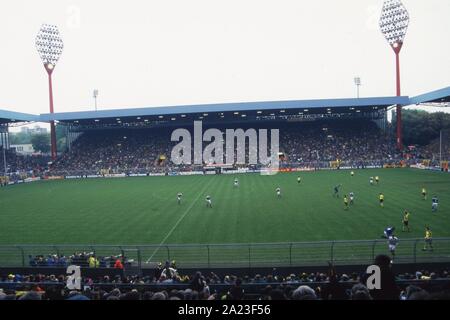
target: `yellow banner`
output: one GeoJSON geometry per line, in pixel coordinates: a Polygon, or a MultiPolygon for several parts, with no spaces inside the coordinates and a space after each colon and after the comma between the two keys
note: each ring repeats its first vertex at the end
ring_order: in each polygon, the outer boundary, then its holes
{"type": "Polygon", "coordinates": [[[335,160],[337,161],[330,161],[330,167],[333,168],[338,168],[340,165],[340,160],[335,160]]]}

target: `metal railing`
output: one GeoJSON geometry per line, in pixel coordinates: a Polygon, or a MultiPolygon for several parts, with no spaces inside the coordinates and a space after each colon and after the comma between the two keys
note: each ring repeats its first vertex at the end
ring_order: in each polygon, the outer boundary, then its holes
{"type": "MultiPolygon", "coordinates": [[[[336,265],[370,264],[377,254],[389,254],[387,240],[383,239],[370,240],[334,241],[278,243],[229,244],[195,244],[165,245],[24,245],[0,245],[0,267],[31,267],[35,257],[41,255],[45,258],[49,255],[56,255],[66,257],[64,264],[51,266],[65,266],[71,264],[70,256],[76,253],[86,252],[95,254],[97,258],[123,255],[130,262],[126,265],[141,268],[153,268],[157,262],[171,261],[175,260],[179,266],[184,268],[255,267],[320,266],[332,262],[336,265]]],[[[425,243],[423,239],[401,239],[397,247],[395,258],[395,263],[450,262],[450,238],[435,238],[433,242],[433,250],[423,250],[425,243]]],[[[50,266],[43,263],[37,266],[50,266]]],[[[108,263],[106,267],[113,266],[108,263]]]]}

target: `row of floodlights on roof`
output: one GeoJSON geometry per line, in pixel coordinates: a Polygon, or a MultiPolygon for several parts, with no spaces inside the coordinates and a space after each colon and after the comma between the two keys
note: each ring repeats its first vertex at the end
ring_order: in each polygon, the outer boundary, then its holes
{"type": "MultiPolygon", "coordinates": [[[[232,113],[235,115],[243,118],[247,117],[247,115],[243,113],[241,115],[241,113],[237,111],[232,113]]],[[[350,107],[349,110],[354,112],[359,113],[362,111],[353,107],[350,107]]],[[[298,112],[299,116],[310,111],[309,109],[302,109],[304,110],[298,112]]],[[[210,115],[207,113],[203,113],[202,115],[197,118],[199,119],[203,119],[210,115]]],[[[327,113],[331,114],[332,113],[332,109],[331,108],[327,108],[327,113]]],[[[168,117],[166,118],[170,118],[171,121],[174,121],[178,118],[174,117],[168,117]]],[[[117,123],[122,123],[122,122],[121,118],[116,118],[117,123]]],[[[218,113],[218,114],[221,118],[225,117],[224,113],[218,113]]],[[[280,115],[281,114],[286,113],[286,110],[279,110],[280,115]]],[[[160,115],[159,114],[158,119],[164,119],[165,117],[166,116],[160,115]]],[[[186,118],[187,114],[181,114],[180,117],[182,118],[186,118]]],[[[270,116],[273,116],[277,115],[273,112],[269,113],[270,116]]],[[[257,111],[257,114],[261,115],[264,111],[257,111]]],[[[142,117],[136,117],[136,120],[142,120],[142,117]]],[[[95,119],[94,122],[100,122],[100,119],[95,119]]],[[[150,121],[147,118],[142,121],[146,122],[150,121]]],[[[79,123],[79,121],[75,119],[74,123],[79,123]]],[[[378,110],[378,107],[373,107],[374,110],[378,110]]]]}

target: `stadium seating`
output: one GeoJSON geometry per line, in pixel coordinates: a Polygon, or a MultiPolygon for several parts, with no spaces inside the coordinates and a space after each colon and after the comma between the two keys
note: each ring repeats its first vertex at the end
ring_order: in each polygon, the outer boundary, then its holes
{"type": "MultiPolygon", "coordinates": [[[[170,142],[170,130],[166,129],[124,129],[87,131],[75,142],[70,151],[63,154],[51,168],[51,173],[55,175],[64,175],[97,174],[102,170],[106,170],[111,173],[144,173],[165,172],[169,170],[180,170],[187,171],[192,170],[193,166],[174,167],[169,161],[160,161],[160,155],[170,158],[171,149],[175,142],[170,142]]],[[[280,124],[280,150],[285,156],[285,165],[300,165],[316,166],[322,163],[327,164],[331,161],[341,160],[356,163],[377,164],[383,160],[400,159],[400,154],[396,153],[394,141],[380,130],[375,123],[367,121],[349,122],[345,121],[337,122],[325,122],[320,122],[296,124],[280,124]]],[[[257,128],[276,128],[273,124],[269,127],[258,124],[257,128]]]]}
{"type": "MultiPolygon", "coordinates": [[[[170,161],[171,149],[177,143],[170,141],[171,129],[165,128],[144,128],[86,130],[75,142],[70,150],[60,152],[55,163],[49,165],[51,160],[49,156],[22,156],[8,150],[6,157],[10,181],[15,181],[24,177],[52,175],[58,176],[99,174],[104,173],[123,173],[132,174],[163,173],[171,171],[183,171],[202,170],[201,166],[187,165],[175,166],[170,161]]],[[[339,160],[349,165],[361,167],[368,166],[379,166],[386,163],[398,161],[405,158],[396,150],[394,138],[388,134],[381,131],[374,122],[362,120],[358,121],[320,121],[301,123],[282,123],[278,125],[273,123],[246,124],[238,127],[245,129],[252,128],[280,128],[280,150],[285,156],[280,167],[328,167],[331,161],[339,160]]],[[[433,145],[422,147],[417,147],[407,151],[407,161],[414,163],[421,159],[432,159],[433,145]]],[[[0,168],[4,168],[3,157],[0,157],[0,168]]],[[[235,123],[231,128],[238,128],[235,123]]],[[[217,128],[225,130],[225,126],[217,128]]],[[[209,128],[204,125],[204,130],[209,128]]]]}
{"type": "MultiPolygon", "coordinates": [[[[26,177],[33,176],[38,176],[44,174],[48,168],[48,164],[51,159],[49,156],[25,156],[16,154],[13,150],[8,150],[5,154],[6,161],[7,165],[7,170],[9,174],[10,172],[9,180],[13,181],[21,179],[24,175],[26,177]]],[[[0,147],[0,154],[2,154],[0,158],[0,171],[3,175],[4,167],[4,160],[2,152],[1,145],[0,147]]]]}
{"type": "Polygon", "coordinates": [[[161,265],[154,270],[153,276],[126,275],[110,276],[106,275],[95,278],[84,277],[82,280],[83,290],[71,290],[65,289],[67,279],[65,275],[21,274],[0,274],[0,300],[140,300],[243,300],[247,299],[258,300],[361,300],[386,299],[392,295],[401,300],[413,300],[446,299],[450,298],[450,273],[446,270],[431,272],[423,270],[412,273],[396,274],[393,283],[393,288],[388,292],[379,293],[368,290],[364,283],[364,273],[341,274],[333,276],[319,272],[308,274],[304,273],[283,275],[279,274],[257,275],[239,277],[232,275],[225,275],[221,277],[212,272],[205,274],[198,272],[190,276],[179,274],[175,265],[167,263],[165,267],[161,265]]]}

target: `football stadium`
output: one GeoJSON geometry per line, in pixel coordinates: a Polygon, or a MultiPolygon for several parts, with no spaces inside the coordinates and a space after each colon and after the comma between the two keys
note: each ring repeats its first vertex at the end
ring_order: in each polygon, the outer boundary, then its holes
{"type": "MultiPolygon", "coordinates": [[[[443,126],[437,139],[424,146],[405,144],[402,134],[409,123],[402,123],[402,109],[408,106],[449,106],[450,86],[417,95],[405,95],[385,96],[181,105],[61,112],[53,111],[51,76],[62,48],[57,27],[43,25],[37,46],[50,80],[50,112],[37,114],[17,112],[13,107],[0,110],[0,289],[1,299],[146,300],[240,300],[369,299],[448,298],[450,251],[450,179],[448,168],[450,157],[450,136],[443,126]],[[34,123],[50,123],[49,151],[26,156],[11,142],[14,129],[34,123]],[[376,264],[381,268],[383,289],[371,289],[365,284],[367,266],[376,264]],[[78,269],[78,287],[68,286],[73,277],[67,268],[78,269]],[[56,132],[65,139],[63,149],[56,142],[56,132]]],[[[402,28],[386,36],[397,57],[403,43],[402,28]]],[[[395,15],[404,8],[400,1],[385,1],[386,15],[395,15]]],[[[405,12],[398,17],[405,23],[405,12]]]]}

